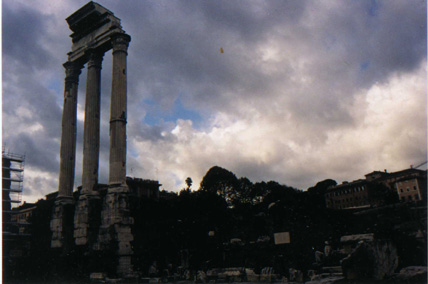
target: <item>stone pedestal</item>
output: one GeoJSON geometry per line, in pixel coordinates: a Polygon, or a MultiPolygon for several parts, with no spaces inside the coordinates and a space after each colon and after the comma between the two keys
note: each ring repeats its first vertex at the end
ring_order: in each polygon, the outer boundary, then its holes
{"type": "Polygon", "coordinates": [[[74,206],[73,202],[70,202],[70,199],[60,199],[55,202],[53,209],[52,218],[50,223],[50,227],[52,232],[51,247],[54,248],[62,248],[64,253],[65,253],[71,249],[73,241],[72,235],[73,229],[73,224],[74,206]]]}
{"type": "Polygon", "coordinates": [[[101,201],[99,195],[81,195],[76,205],[76,209],[74,219],[74,234],[75,244],[79,246],[83,246],[88,245],[90,250],[90,245],[96,242],[101,221],[100,210],[101,212],[101,201]]]}
{"type": "Polygon", "coordinates": [[[105,198],[101,214],[101,224],[98,241],[95,247],[98,250],[109,250],[113,247],[115,249],[114,253],[118,257],[117,274],[121,276],[128,276],[133,274],[133,268],[131,263],[131,259],[133,252],[131,244],[134,238],[132,232],[132,227],[134,220],[130,215],[129,193],[124,190],[128,190],[124,187],[122,191],[111,192],[110,189],[105,198]]]}

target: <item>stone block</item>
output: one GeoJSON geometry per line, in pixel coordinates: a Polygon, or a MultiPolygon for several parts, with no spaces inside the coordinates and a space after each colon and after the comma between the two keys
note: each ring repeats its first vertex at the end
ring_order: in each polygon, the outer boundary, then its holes
{"type": "Polygon", "coordinates": [[[118,233],[122,233],[124,234],[126,233],[131,234],[131,228],[128,226],[124,226],[116,225],[115,228],[118,233]]]}
{"type": "Polygon", "coordinates": [[[90,280],[93,281],[101,281],[105,279],[106,278],[106,274],[104,273],[98,272],[94,272],[90,274],[90,280]]]}
{"type": "Polygon", "coordinates": [[[77,245],[86,245],[88,240],[87,239],[86,237],[79,237],[75,239],[76,246],[77,245]]]}
{"type": "Polygon", "coordinates": [[[132,248],[130,244],[129,243],[125,243],[119,242],[119,246],[118,253],[120,255],[131,255],[132,253],[132,248]]]}
{"type": "Polygon", "coordinates": [[[133,269],[132,270],[131,257],[129,256],[120,256],[118,265],[117,272],[123,275],[126,275],[132,273],[133,269]]]}
{"type": "Polygon", "coordinates": [[[134,240],[134,238],[132,234],[119,234],[118,233],[117,238],[119,241],[120,242],[128,242],[128,243],[134,240]]]}
{"type": "Polygon", "coordinates": [[[62,247],[62,242],[58,240],[52,240],[51,243],[51,247],[54,248],[58,248],[62,247]]]}
{"type": "Polygon", "coordinates": [[[74,230],[74,237],[77,238],[85,237],[86,239],[87,233],[87,228],[85,227],[81,227],[79,228],[74,230]]]}
{"type": "Polygon", "coordinates": [[[360,242],[350,255],[342,260],[342,267],[344,275],[348,280],[382,280],[393,274],[398,265],[398,256],[396,247],[391,241],[383,240],[377,240],[375,241],[364,241],[360,242]]]}

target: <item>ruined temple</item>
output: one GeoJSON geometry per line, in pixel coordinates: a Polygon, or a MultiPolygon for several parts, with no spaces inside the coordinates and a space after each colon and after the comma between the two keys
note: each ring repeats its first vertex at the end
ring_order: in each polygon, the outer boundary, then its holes
{"type": "MultiPolygon", "coordinates": [[[[89,2],[66,19],[71,31],[72,44],[65,67],[65,82],[60,157],[59,186],[51,221],[51,229],[52,233],[51,248],[60,251],[65,255],[71,250],[80,249],[89,257],[93,254],[108,250],[113,252],[116,273],[121,276],[133,275],[131,259],[133,252],[131,244],[133,237],[131,228],[134,220],[130,213],[130,197],[135,195],[127,184],[126,169],[126,134],[127,112],[127,51],[131,38],[122,28],[120,20],[110,11],[95,2],[89,2]],[[109,173],[108,185],[99,185],[98,180],[100,129],[100,81],[103,56],[108,50],[112,50],[113,61],[111,97],[110,124],[109,173]],[[87,69],[87,79],[86,84],[82,184],[78,191],[77,198],[73,191],[75,168],[76,144],[77,98],[79,75],[85,64],[87,69]]],[[[150,184],[151,188],[159,187],[159,182],[150,184]]]]}

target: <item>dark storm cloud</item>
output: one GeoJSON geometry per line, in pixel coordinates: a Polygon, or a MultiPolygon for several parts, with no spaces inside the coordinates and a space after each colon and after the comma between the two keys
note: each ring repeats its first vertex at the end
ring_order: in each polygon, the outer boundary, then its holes
{"type": "MultiPolygon", "coordinates": [[[[49,16],[45,16],[38,12],[24,7],[17,9],[11,9],[7,3],[2,4],[3,9],[2,13],[3,17],[2,22],[3,52],[3,56],[13,58],[14,62],[8,62],[15,64],[22,64],[30,68],[34,68],[33,71],[39,68],[45,68],[54,63],[53,59],[48,50],[42,47],[43,40],[45,39],[45,32],[47,25],[49,16]]],[[[3,65],[3,70],[8,70],[9,65],[3,65]]]]}
{"type": "MultiPolygon", "coordinates": [[[[283,94],[289,97],[289,109],[297,119],[302,119],[310,123],[317,123],[334,126],[353,123],[341,105],[349,102],[357,89],[371,86],[374,82],[382,81],[394,72],[412,70],[424,55],[423,49],[426,45],[425,29],[420,27],[424,13],[423,4],[410,7],[397,7],[401,2],[381,2],[375,9],[371,1],[350,2],[328,8],[317,14],[317,5],[306,1],[293,2],[251,2],[243,7],[239,1],[209,2],[176,2],[172,5],[161,2],[140,2],[124,23],[125,28],[134,34],[143,35],[138,38],[134,35],[129,54],[136,59],[129,63],[131,69],[130,80],[139,83],[129,87],[139,98],[151,98],[169,108],[180,92],[184,93],[182,100],[203,109],[232,111],[237,100],[254,100],[254,104],[259,104],[259,97],[277,99],[278,93],[273,87],[289,89],[283,94]],[[299,48],[308,59],[307,75],[313,79],[312,83],[297,85],[289,80],[294,70],[285,67],[276,74],[265,74],[260,70],[257,51],[257,47],[265,42],[274,33],[284,53],[297,53],[290,48],[299,48]],[[305,26],[311,15],[315,18],[315,25],[305,26]],[[219,47],[223,47],[226,53],[220,54],[219,47]],[[289,30],[282,36],[279,32],[289,30]],[[404,23],[395,19],[406,19],[404,23]]],[[[129,6],[115,7],[118,15],[128,15],[129,6]]],[[[282,65],[286,66],[288,62],[283,60],[282,65]]]]}
{"type": "MultiPolygon", "coordinates": [[[[22,106],[31,113],[22,118],[24,124],[35,123],[40,123],[43,127],[45,133],[45,137],[58,137],[60,129],[61,113],[61,109],[57,102],[56,94],[51,90],[40,84],[41,78],[35,73],[29,70],[26,65],[14,65],[11,61],[11,57],[4,56],[2,62],[10,68],[3,68],[3,76],[4,80],[3,87],[3,118],[14,117],[22,115],[22,106]]],[[[6,124],[8,130],[20,131],[20,124],[16,125],[6,124]]]]}
{"type": "MultiPolygon", "coordinates": [[[[271,17],[266,10],[260,11],[260,19],[254,20],[255,13],[228,2],[222,2],[218,5],[210,6],[214,3],[199,4],[203,2],[182,3],[171,5],[155,5],[154,2],[139,4],[142,11],[141,16],[134,15],[131,26],[139,28],[133,32],[143,36],[135,39],[131,42],[130,55],[136,59],[129,64],[130,68],[134,67],[135,72],[130,72],[130,77],[142,83],[137,85],[144,96],[152,98],[166,105],[170,105],[178,95],[181,90],[184,94],[184,100],[192,100],[200,106],[220,106],[230,99],[223,92],[241,88],[242,84],[248,84],[250,88],[267,86],[268,78],[259,73],[254,61],[251,57],[258,43],[262,41],[277,18],[273,15],[278,12],[274,8],[271,17]],[[222,56],[219,51],[221,47],[226,51],[222,56]],[[145,10],[150,10],[153,14],[146,14],[145,10]],[[271,19],[268,23],[265,19],[271,19]]],[[[126,28],[131,34],[132,29],[126,28]]]]}
{"type": "Polygon", "coordinates": [[[18,153],[26,153],[26,165],[42,171],[52,172],[56,172],[59,168],[59,164],[56,158],[58,150],[57,147],[57,141],[52,140],[48,139],[37,139],[38,135],[42,136],[46,133],[36,131],[36,132],[31,134],[21,133],[15,136],[13,135],[8,137],[4,141],[6,145],[12,148],[18,153]],[[12,142],[14,143],[7,143],[12,142]]]}
{"type": "Polygon", "coordinates": [[[174,142],[170,140],[173,139],[169,136],[167,136],[163,135],[163,132],[167,129],[168,129],[172,130],[173,126],[171,123],[164,123],[160,125],[156,125],[150,126],[146,124],[144,124],[140,122],[131,122],[129,126],[129,131],[133,131],[131,132],[134,133],[134,139],[145,141],[146,140],[153,142],[165,141],[172,142],[174,142]]]}
{"type": "Polygon", "coordinates": [[[55,190],[51,187],[55,182],[59,166],[58,160],[59,146],[59,139],[61,124],[61,108],[58,104],[58,95],[55,89],[55,83],[51,72],[59,69],[63,73],[61,66],[49,48],[56,45],[51,43],[52,38],[48,31],[54,19],[48,15],[43,15],[39,12],[20,5],[14,5],[10,2],[3,2],[3,30],[2,34],[3,38],[2,71],[3,79],[2,102],[2,119],[3,145],[8,150],[18,153],[26,153],[26,196],[38,193],[40,196],[40,191],[55,190]],[[34,176],[45,172],[45,176],[34,176]]]}
{"type": "MultiPolygon", "coordinates": [[[[416,1],[411,5],[404,1],[376,1],[377,5],[375,16],[370,11],[374,1],[354,1],[352,2],[336,2],[343,4],[327,11],[318,27],[313,27],[313,32],[318,34],[323,43],[324,47],[340,56],[344,64],[350,65],[349,72],[362,71],[364,80],[356,81],[360,87],[369,86],[377,81],[383,81],[391,73],[399,71],[408,71],[416,68],[425,55],[426,45],[426,1],[416,1]]],[[[333,66],[340,66],[340,64],[333,64],[333,66]]]]}

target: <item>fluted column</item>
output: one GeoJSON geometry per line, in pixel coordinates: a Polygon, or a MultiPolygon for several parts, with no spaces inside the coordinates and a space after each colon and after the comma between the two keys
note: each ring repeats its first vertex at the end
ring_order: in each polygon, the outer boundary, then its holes
{"type": "Polygon", "coordinates": [[[60,152],[59,188],[59,193],[57,199],[67,200],[72,200],[72,195],[74,183],[75,167],[76,137],[77,105],[78,81],[82,66],[79,64],[72,62],[66,62],[64,65],[66,74],[65,83],[64,98],[62,122],[62,128],[60,152]]]}
{"type": "Polygon", "coordinates": [[[95,194],[94,188],[98,181],[99,154],[100,128],[100,96],[101,74],[101,66],[103,54],[92,50],[89,54],[89,60],[87,66],[86,98],[85,105],[84,137],[83,150],[83,161],[82,184],[82,194],[95,194]]]}
{"type": "Polygon", "coordinates": [[[130,40],[130,36],[126,34],[117,34],[112,38],[113,56],[113,71],[112,80],[111,101],[110,134],[110,146],[109,169],[109,187],[126,186],[126,139],[127,105],[127,76],[126,72],[127,62],[127,51],[130,40]]]}

